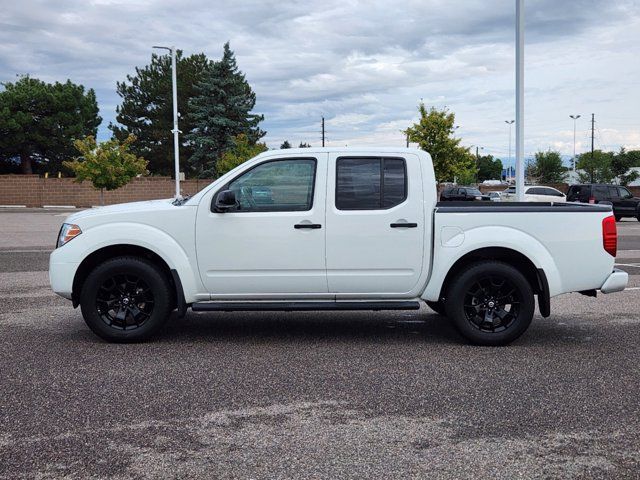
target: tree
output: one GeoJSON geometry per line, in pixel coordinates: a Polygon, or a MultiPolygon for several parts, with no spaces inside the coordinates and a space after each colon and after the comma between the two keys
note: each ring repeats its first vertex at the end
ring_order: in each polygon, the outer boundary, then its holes
{"type": "Polygon", "coordinates": [[[84,139],[74,141],[75,147],[82,156],[63,163],[76,174],[76,182],[91,181],[95,189],[100,189],[101,195],[101,204],[104,205],[104,190],[114,190],[125,185],[138,175],[146,173],[147,161],[130,152],[130,148],[136,139],[134,135],[129,135],[122,143],[114,138],[108,141],[98,144],[93,136],[89,136],[84,139]]]}
{"type": "MultiPolygon", "coordinates": [[[[173,111],[171,68],[171,60],[169,55],[159,55],[153,54],[149,65],[135,69],[135,75],[127,75],[126,81],[117,83],[117,93],[122,99],[122,104],[117,107],[116,124],[109,125],[116,138],[123,142],[130,134],[136,135],[137,141],[131,147],[132,152],[147,159],[149,163],[149,170],[155,174],[170,175],[174,173],[173,111]]],[[[212,63],[203,53],[183,58],[182,50],[177,50],[176,57],[179,127],[181,131],[187,133],[195,128],[194,119],[188,100],[196,95],[196,85],[201,82],[212,67],[212,63]]],[[[194,152],[194,146],[181,134],[180,139],[180,154],[182,158],[189,158],[194,152]]],[[[180,164],[188,173],[189,164],[184,162],[180,164]]]]}
{"type": "Polygon", "coordinates": [[[311,145],[305,142],[300,142],[298,149],[299,148],[310,148],[311,146],[311,145]]]}
{"type": "Polygon", "coordinates": [[[467,176],[471,171],[474,176],[477,172],[474,159],[467,148],[459,146],[461,140],[453,137],[455,119],[455,115],[446,109],[440,110],[433,107],[428,110],[422,102],[419,106],[420,120],[404,132],[408,136],[410,141],[418,144],[421,149],[426,151],[432,156],[437,182],[452,181],[457,177],[467,176]]]}
{"type": "Polygon", "coordinates": [[[280,149],[288,149],[292,148],[292,147],[288,140],[286,140],[281,144],[280,149]]]}
{"type": "Polygon", "coordinates": [[[479,183],[483,182],[486,180],[500,180],[502,176],[503,167],[502,163],[500,159],[496,159],[491,155],[487,155],[485,156],[481,156],[477,161],[478,173],[477,177],[479,183]]]}
{"type": "Polygon", "coordinates": [[[215,63],[204,79],[197,85],[197,95],[188,102],[194,118],[194,130],[186,137],[194,146],[193,153],[188,160],[192,168],[200,177],[211,176],[222,173],[216,169],[217,162],[227,150],[233,148],[239,135],[244,133],[250,146],[254,144],[266,134],[257,126],[264,119],[263,115],[251,114],[257,99],[244,75],[238,68],[235,56],[226,42],[222,59],[215,63]]]}
{"type": "Polygon", "coordinates": [[[236,136],[232,147],[223,153],[216,166],[216,170],[219,175],[223,175],[234,168],[263,152],[268,150],[266,144],[262,143],[252,143],[246,134],[243,133],[236,136]]]}
{"type": "Polygon", "coordinates": [[[576,166],[577,170],[582,170],[582,172],[578,172],[579,181],[582,183],[611,183],[614,176],[611,169],[611,166],[614,154],[611,152],[604,152],[600,150],[595,150],[592,156],[591,152],[584,153],[578,156],[576,166]]]}
{"type": "Polygon", "coordinates": [[[627,185],[637,179],[640,175],[637,171],[632,169],[637,161],[636,154],[640,152],[628,152],[622,147],[619,153],[615,154],[611,157],[611,173],[621,185],[627,185]]]}
{"type": "Polygon", "coordinates": [[[71,157],[74,153],[73,141],[88,135],[95,135],[101,119],[98,115],[98,107],[94,91],[90,89],[85,92],[84,86],[70,82],[49,84],[28,76],[23,76],[17,82],[3,84],[5,90],[0,93],[0,159],[6,161],[19,157],[22,173],[30,174],[37,170],[55,170],[61,167],[63,159],[71,157]]]}
{"type": "Polygon", "coordinates": [[[556,151],[550,151],[542,152],[542,151],[535,154],[534,162],[530,166],[529,175],[537,179],[537,182],[543,184],[553,184],[562,183],[565,179],[568,170],[563,164],[561,154],[556,151]]]}

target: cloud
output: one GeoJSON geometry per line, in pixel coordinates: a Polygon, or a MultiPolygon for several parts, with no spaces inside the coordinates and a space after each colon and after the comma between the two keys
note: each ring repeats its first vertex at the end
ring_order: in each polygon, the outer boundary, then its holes
{"type": "MultiPolygon", "coordinates": [[[[76,0],[55,2],[30,0],[8,3],[0,11],[0,81],[12,81],[16,74],[28,73],[48,81],[72,79],[96,90],[104,122],[99,135],[106,137],[119,100],[115,92],[115,83],[149,61],[153,44],[175,44],[186,54],[204,52],[211,58],[219,58],[223,43],[229,40],[247,77],[258,97],[256,110],[264,114],[268,145],[276,147],[285,139],[320,144],[320,117],[325,116],[329,144],[370,145],[404,144],[403,129],[416,118],[418,101],[454,110],[464,144],[485,146],[485,151],[504,157],[508,150],[508,129],[503,120],[513,119],[514,2],[494,0],[409,0],[396,4],[386,1],[327,0],[320,2],[193,0],[182,1],[76,0]]],[[[555,0],[527,0],[526,149],[528,153],[551,146],[568,155],[573,151],[571,113],[581,113],[579,147],[585,149],[589,115],[596,112],[604,146],[639,145],[640,124],[636,112],[640,97],[636,84],[640,74],[640,2],[636,0],[574,0],[566,3],[555,0]]]]}

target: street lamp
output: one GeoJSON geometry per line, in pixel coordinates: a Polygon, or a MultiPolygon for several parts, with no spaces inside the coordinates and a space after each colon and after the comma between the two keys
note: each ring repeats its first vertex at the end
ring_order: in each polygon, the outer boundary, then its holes
{"type": "Polygon", "coordinates": [[[524,201],[524,117],[524,53],[525,41],[524,37],[525,29],[524,21],[525,15],[525,11],[524,0],[516,0],[516,194],[519,202],[524,201]]]}
{"type": "Polygon", "coordinates": [[[176,48],[174,47],[153,46],[154,49],[159,49],[168,50],[171,56],[172,76],[173,117],[173,128],[171,131],[174,137],[174,155],[175,159],[174,163],[175,173],[175,188],[176,190],[175,195],[176,199],[181,199],[180,188],[179,150],[179,133],[181,133],[178,128],[177,78],[176,65],[176,48]]]}
{"type": "Polygon", "coordinates": [[[574,128],[573,149],[573,171],[575,175],[576,169],[576,124],[578,119],[581,118],[581,115],[570,115],[570,118],[573,119],[574,123],[574,128]]]}

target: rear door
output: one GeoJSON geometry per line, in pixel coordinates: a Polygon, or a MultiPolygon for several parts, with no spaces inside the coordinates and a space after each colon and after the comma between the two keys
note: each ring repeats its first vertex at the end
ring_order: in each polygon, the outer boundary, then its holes
{"type": "Polygon", "coordinates": [[[338,154],[329,154],[326,218],[327,252],[327,276],[329,291],[338,297],[407,294],[416,288],[424,265],[425,236],[431,237],[431,222],[426,222],[424,216],[422,175],[419,156],[412,154],[381,156],[366,155],[360,156],[342,156],[338,154]]]}

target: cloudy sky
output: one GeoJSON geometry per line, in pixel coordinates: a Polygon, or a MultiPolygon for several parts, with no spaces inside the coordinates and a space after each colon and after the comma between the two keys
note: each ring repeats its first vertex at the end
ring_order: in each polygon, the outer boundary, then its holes
{"type": "MultiPolygon", "coordinates": [[[[428,105],[447,107],[456,113],[457,134],[466,146],[482,146],[485,152],[507,158],[509,130],[504,121],[514,119],[514,0],[307,1],[139,0],[20,1],[0,0],[0,82],[14,81],[16,74],[28,74],[49,81],[70,79],[96,89],[103,119],[100,137],[109,137],[107,126],[114,118],[118,99],[114,84],[150,60],[152,44],[176,45],[187,54],[205,52],[211,59],[220,57],[223,43],[228,40],[257,96],[256,111],[264,113],[267,145],[277,148],[284,139],[320,144],[320,116],[326,117],[328,145],[403,145],[402,129],[416,119],[416,108],[421,98],[428,105]]],[[[526,154],[550,147],[570,156],[573,149],[573,124],[568,115],[579,114],[577,144],[578,152],[590,148],[590,114],[596,113],[596,148],[640,147],[640,0],[526,0],[526,154]]]]}

